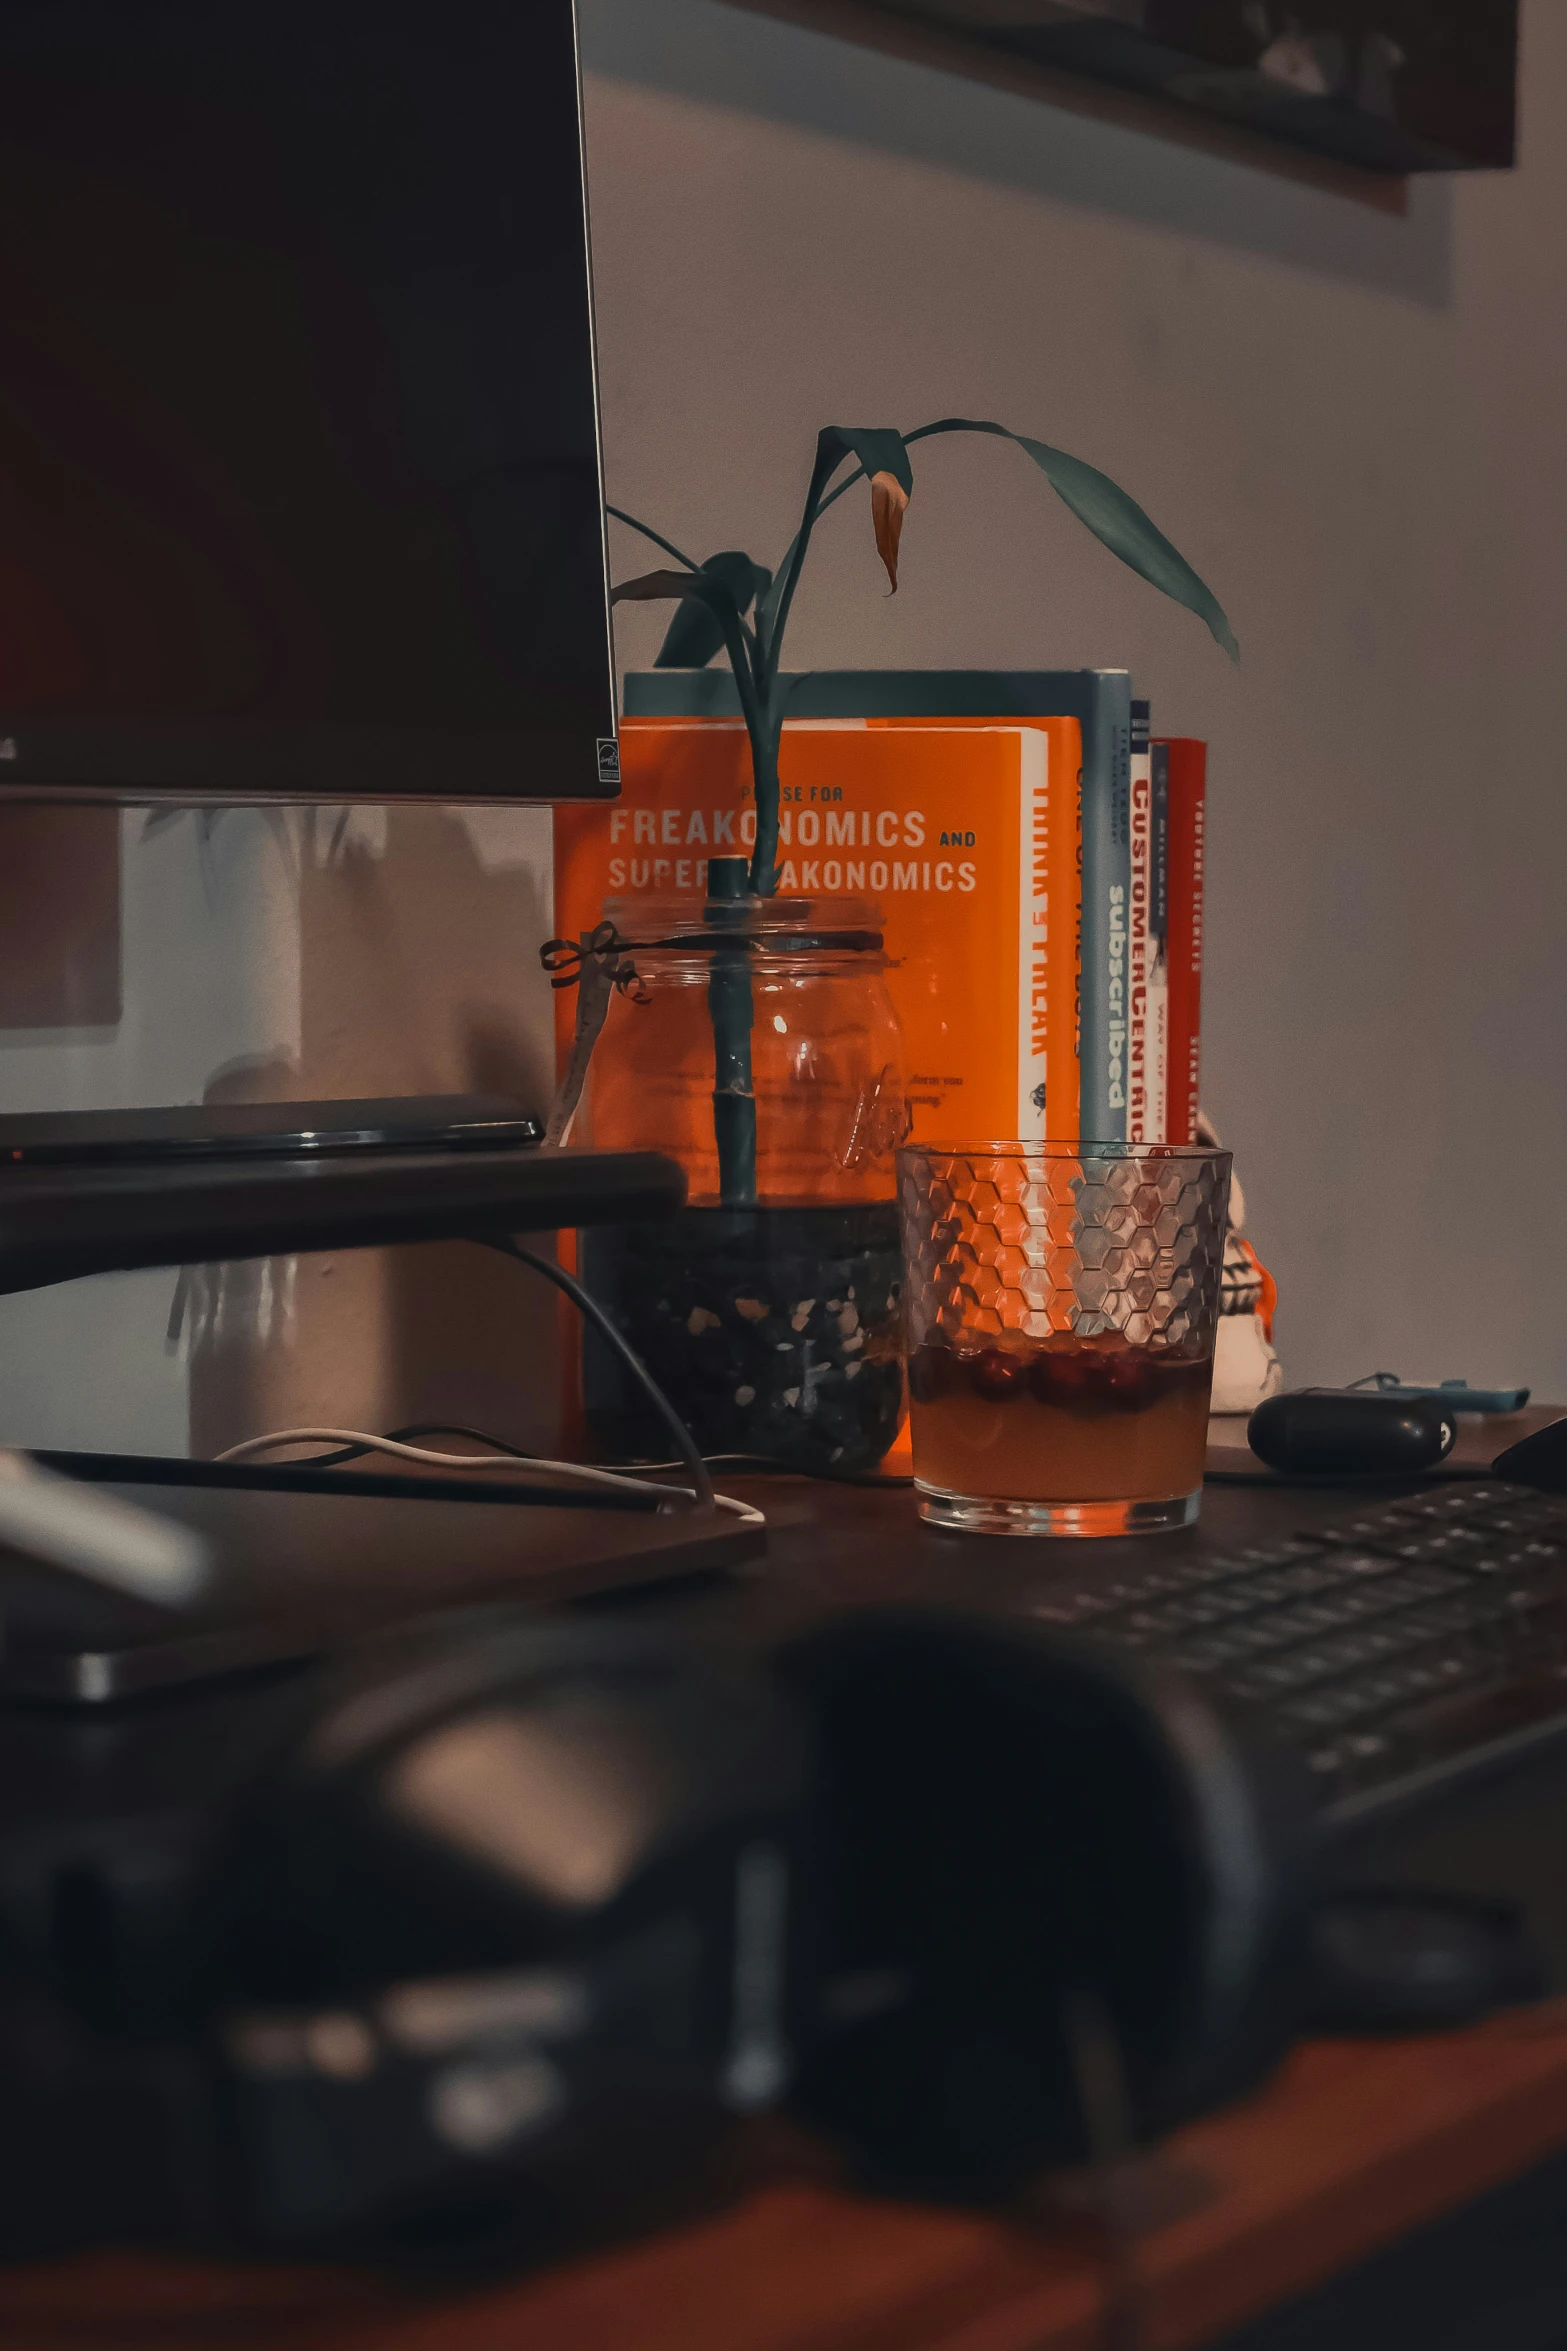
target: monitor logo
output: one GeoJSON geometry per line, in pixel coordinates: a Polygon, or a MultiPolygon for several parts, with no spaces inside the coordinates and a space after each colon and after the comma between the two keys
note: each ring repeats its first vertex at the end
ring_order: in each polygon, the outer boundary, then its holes
{"type": "Polygon", "coordinates": [[[13,736],[0,737],[0,762],[16,762],[19,756],[17,744],[13,736]]]}
{"type": "MultiPolygon", "coordinates": [[[[621,778],[620,759],[618,741],[612,738],[597,738],[597,774],[599,783],[619,785],[621,778]]],[[[4,749],[0,746],[0,758],[6,755],[4,749]]]]}

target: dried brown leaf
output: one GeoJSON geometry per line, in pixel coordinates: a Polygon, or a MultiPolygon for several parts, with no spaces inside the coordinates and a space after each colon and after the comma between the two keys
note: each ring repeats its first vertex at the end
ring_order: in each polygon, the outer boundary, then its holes
{"type": "Polygon", "coordinates": [[[891,593],[896,593],[898,584],[897,567],[903,517],[909,502],[908,492],[889,471],[879,471],[872,475],[870,484],[873,527],[877,549],[889,577],[891,593]]]}
{"type": "Polygon", "coordinates": [[[693,593],[691,582],[699,575],[668,569],[660,569],[614,586],[611,593],[611,602],[683,599],[693,593]]]}

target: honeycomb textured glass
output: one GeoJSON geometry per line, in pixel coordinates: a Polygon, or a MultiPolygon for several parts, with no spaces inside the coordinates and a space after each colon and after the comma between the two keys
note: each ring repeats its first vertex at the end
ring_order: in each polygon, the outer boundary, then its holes
{"type": "Polygon", "coordinates": [[[899,1154],[900,1215],[905,1267],[904,1306],[916,1482],[924,1515],[938,1523],[987,1531],[1109,1534],[1191,1523],[1200,1488],[1228,1201],[1230,1157],[1219,1150],[1113,1145],[998,1144],[906,1149],[899,1154]]]}
{"type": "Polygon", "coordinates": [[[1229,1180],[1228,1155],[1217,1152],[1164,1152],[1108,1147],[1069,1158],[906,1149],[900,1156],[900,1199],[906,1268],[906,1312],[910,1353],[932,1336],[1043,1339],[1053,1335],[1119,1333],[1134,1346],[1210,1346],[1218,1307],[1229,1180]]]}

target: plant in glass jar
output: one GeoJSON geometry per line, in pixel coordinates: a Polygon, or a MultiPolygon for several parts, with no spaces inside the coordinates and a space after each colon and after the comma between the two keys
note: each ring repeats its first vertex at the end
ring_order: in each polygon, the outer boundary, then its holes
{"type": "MultiPolygon", "coordinates": [[[[780,656],[803,566],[820,517],[858,481],[868,482],[875,541],[895,593],[902,524],[913,488],[912,445],[934,436],[974,432],[1015,443],[1098,540],[1154,585],[1198,615],[1232,657],[1236,642],[1217,599],[1137,504],[1103,473],[1057,449],[989,422],[947,417],[914,430],[827,427],[820,432],[800,525],[775,571],[734,549],[697,562],[652,528],[614,506],[608,510],[678,564],[618,584],[612,600],[679,603],[657,665],[700,669],[723,650],[733,671],[749,747],[756,830],[750,857],[710,860],[707,902],[612,901],[603,909],[621,988],[593,1062],[586,1124],[597,1144],[662,1143],[686,1162],[692,1205],[670,1223],[583,1238],[588,1274],[709,1450],[747,1451],[841,1473],[871,1467],[889,1445],[901,1412],[894,1150],[905,1124],[895,1019],[883,984],[879,914],[869,903],[779,898],[779,755],[787,689],[780,656]]],[[[635,1401],[604,1387],[608,1365],[589,1362],[588,1403],[603,1435],[623,1446],[639,1439],[635,1401]]]]}

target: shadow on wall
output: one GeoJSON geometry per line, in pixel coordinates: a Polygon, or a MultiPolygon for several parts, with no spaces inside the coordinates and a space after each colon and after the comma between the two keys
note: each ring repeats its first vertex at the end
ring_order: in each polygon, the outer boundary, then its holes
{"type": "MultiPolygon", "coordinates": [[[[407,809],[315,812],[300,821],[300,1062],[240,1061],[213,1074],[206,1099],[248,1101],[478,1091],[506,1092],[534,1111],[546,1107],[554,1076],[550,997],[536,954],[550,927],[549,817],[544,811],[407,809]]],[[[468,1422],[543,1451],[554,1447],[558,1425],[554,1295],[472,1244],[444,1243],[193,1269],[186,1291],[190,1347],[190,1443],[198,1456],[270,1429],[311,1423],[383,1429],[424,1421],[468,1422]]]]}
{"type": "Polygon", "coordinates": [[[108,1028],[119,1022],[122,1007],[120,865],[120,818],[117,809],[16,806],[0,811],[0,1032],[108,1028]]]}
{"type": "Polygon", "coordinates": [[[1413,181],[1405,217],[1172,143],[711,0],[579,0],[583,63],[591,73],[775,121],[1035,195],[1358,282],[1435,307],[1449,304],[1453,279],[1451,181],[1428,174],[1413,181]]]}

